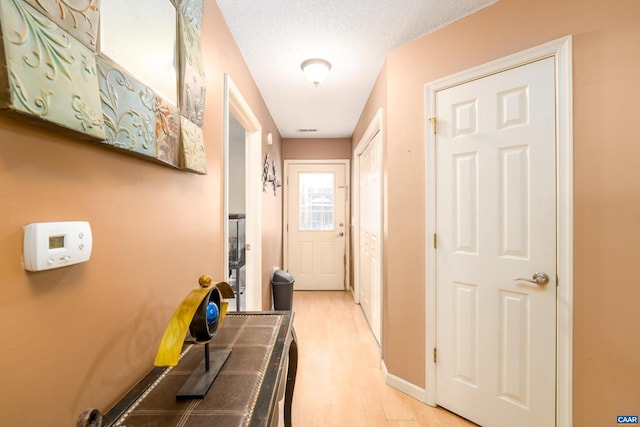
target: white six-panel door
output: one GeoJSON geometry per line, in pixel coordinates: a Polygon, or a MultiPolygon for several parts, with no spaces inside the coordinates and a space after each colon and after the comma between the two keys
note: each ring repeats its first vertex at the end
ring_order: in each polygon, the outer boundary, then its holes
{"type": "Polygon", "coordinates": [[[483,426],[536,427],[555,425],[556,326],[556,203],[554,59],[549,58],[437,92],[436,98],[437,132],[436,140],[437,318],[437,403],[450,410],[483,426]],[[549,283],[529,283],[536,272],[548,275],[549,283]]]}
{"type": "Polygon", "coordinates": [[[347,187],[346,182],[346,164],[318,164],[292,163],[287,165],[287,225],[286,269],[295,279],[294,290],[343,290],[345,286],[347,225],[346,218],[347,187]]]}
{"type": "Polygon", "coordinates": [[[381,157],[382,150],[381,133],[378,132],[359,156],[359,175],[358,179],[359,213],[358,229],[359,237],[359,263],[360,303],[376,340],[381,344],[381,240],[382,208],[381,204],[382,190],[381,182],[382,178],[381,157]]]}

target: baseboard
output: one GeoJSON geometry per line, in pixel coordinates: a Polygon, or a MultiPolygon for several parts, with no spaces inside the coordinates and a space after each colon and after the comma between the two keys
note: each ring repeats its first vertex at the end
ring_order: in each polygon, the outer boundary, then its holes
{"type": "Polygon", "coordinates": [[[384,360],[381,360],[381,366],[382,372],[385,379],[386,384],[424,403],[427,403],[427,390],[423,388],[417,386],[401,378],[396,376],[389,373],[384,360]]]}

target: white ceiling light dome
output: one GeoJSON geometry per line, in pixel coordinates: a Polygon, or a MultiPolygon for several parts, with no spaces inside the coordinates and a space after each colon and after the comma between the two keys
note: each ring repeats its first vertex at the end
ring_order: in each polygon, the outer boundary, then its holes
{"type": "Polygon", "coordinates": [[[301,68],[305,74],[308,80],[312,83],[317,87],[326,77],[328,73],[331,68],[331,63],[325,59],[317,58],[312,58],[306,60],[301,63],[301,68]]]}

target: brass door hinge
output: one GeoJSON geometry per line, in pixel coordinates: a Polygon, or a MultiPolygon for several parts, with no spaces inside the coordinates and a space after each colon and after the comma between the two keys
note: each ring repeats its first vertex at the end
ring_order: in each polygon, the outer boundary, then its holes
{"type": "Polygon", "coordinates": [[[437,117],[435,116],[431,117],[430,116],[429,120],[432,126],[433,132],[433,134],[437,134],[437,117]]]}
{"type": "Polygon", "coordinates": [[[437,249],[437,233],[434,233],[433,236],[433,245],[434,249],[437,249]]]}
{"type": "Polygon", "coordinates": [[[437,362],[437,348],[434,348],[433,351],[433,361],[435,365],[437,362]]]}

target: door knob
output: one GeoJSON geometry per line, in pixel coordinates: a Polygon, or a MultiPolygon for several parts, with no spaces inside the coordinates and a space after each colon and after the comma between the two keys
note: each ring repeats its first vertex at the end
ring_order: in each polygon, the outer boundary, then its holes
{"type": "Polygon", "coordinates": [[[344,236],[344,232],[341,232],[337,235],[340,237],[344,236]]]}
{"type": "Polygon", "coordinates": [[[543,286],[548,284],[549,282],[549,277],[546,273],[542,272],[537,272],[533,274],[532,279],[519,278],[515,278],[514,281],[524,281],[538,285],[543,286]]]}

